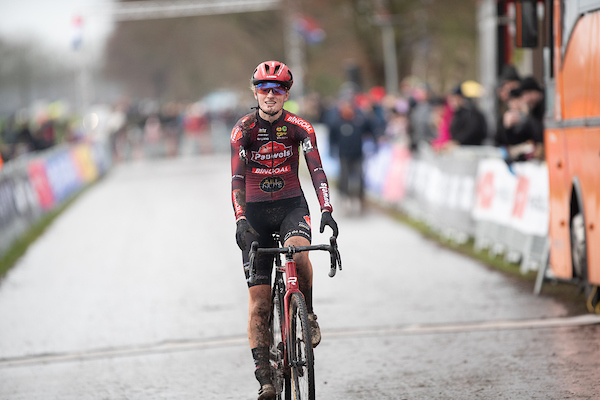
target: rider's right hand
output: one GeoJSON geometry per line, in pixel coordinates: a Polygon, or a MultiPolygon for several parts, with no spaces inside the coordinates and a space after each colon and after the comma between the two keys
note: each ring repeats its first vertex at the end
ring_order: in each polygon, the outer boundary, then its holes
{"type": "Polygon", "coordinates": [[[260,236],[259,235],[245,218],[239,218],[236,223],[237,227],[236,228],[236,241],[239,247],[242,251],[246,249],[246,242],[245,238],[246,232],[256,236],[260,236]]]}

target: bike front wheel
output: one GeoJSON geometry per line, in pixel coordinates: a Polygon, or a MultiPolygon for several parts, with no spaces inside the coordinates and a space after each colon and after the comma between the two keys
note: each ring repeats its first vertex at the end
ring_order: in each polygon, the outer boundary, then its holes
{"type": "Polygon", "coordinates": [[[290,400],[289,375],[284,369],[284,354],[285,350],[281,328],[284,317],[284,305],[283,296],[280,290],[280,286],[276,285],[273,289],[272,302],[272,309],[270,325],[271,340],[270,351],[270,359],[272,374],[272,382],[276,390],[276,400],[290,400]]]}
{"type": "Polygon", "coordinates": [[[288,342],[289,346],[289,353],[290,381],[292,394],[292,398],[296,400],[315,400],[314,356],[310,332],[307,308],[303,296],[299,293],[293,293],[290,300],[290,307],[289,311],[290,321],[290,326],[288,342]]]}

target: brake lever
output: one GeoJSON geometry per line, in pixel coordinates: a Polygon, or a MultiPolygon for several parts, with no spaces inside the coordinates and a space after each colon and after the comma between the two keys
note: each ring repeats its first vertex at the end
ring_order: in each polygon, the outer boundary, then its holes
{"type": "Polygon", "coordinates": [[[255,260],[256,252],[258,247],[258,243],[257,241],[253,241],[251,245],[251,247],[249,255],[249,282],[253,285],[256,281],[256,273],[255,260]]]}
{"type": "Polygon", "coordinates": [[[333,235],[330,239],[330,246],[331,248],[330,253],[330,257],[331,265],[329,273],[329,277],[333,277],[336,275],[337,267],[341,272],[342,268],[341,259],[337,244],[337,240],[333,235]]]}

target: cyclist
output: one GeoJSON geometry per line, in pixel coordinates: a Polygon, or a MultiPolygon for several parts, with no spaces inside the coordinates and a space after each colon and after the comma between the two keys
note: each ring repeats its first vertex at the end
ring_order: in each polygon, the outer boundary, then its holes
{"type": "MultiPolygon", "coordinates": [[[[252,241],[258,241],[261,247],[275,247],[272,232],[278,232],[285,246],[310,246],[311,236],[311,221],[308,206],[300,185],[298,176],[300,147],[303,152],[320,205],[321,212],[320,233],[328,225],[337,238],[338,228],[332,216],[329,188],[317,148],[315,133],[312,125],[303,119],[283,109],[293,82],[292,74],[286,65],[277,61],[267,61],[258,65],[251,77],[252,88],[257,104],[256,111],[241,118],[234,127],[231,135],[232,199],[236,220],[236,241],[242,252],[244,268],[249,289],[249,304],[248,337],[255,365],[255,376],[260,384],[258,400],[274,399],[275,390],[272,384],[269,360],[269,318],[271,307],[271,277],[273,256],[261,255],[256,260],[256,282],[251,284],[249,280],[249,252],[252,241]]],[[[294,257],[297,267],[300,289],[305,298],[308,311],[313,348],[317,346],[321,338],[320,330],[312,306],[312,266],[307,253],[298,253],[294,257]]]]}

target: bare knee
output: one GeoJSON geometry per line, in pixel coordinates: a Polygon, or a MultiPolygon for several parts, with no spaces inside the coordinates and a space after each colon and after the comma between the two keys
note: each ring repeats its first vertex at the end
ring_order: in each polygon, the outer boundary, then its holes
{"type": "Polygon", "coordinates": [[[270,312],[271,299],[270,298],[270,286],[266,285],[262,285],[251,288],[250,292],[249,305],[249,314],[251,319],[268,320],[270,312]]]}

